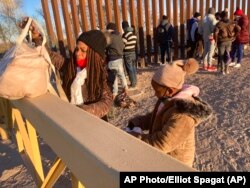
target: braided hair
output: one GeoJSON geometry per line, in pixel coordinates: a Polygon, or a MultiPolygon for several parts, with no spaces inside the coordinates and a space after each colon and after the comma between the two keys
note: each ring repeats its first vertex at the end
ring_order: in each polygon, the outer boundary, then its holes
{"type": "Polygon", "coordinates": [[[87,51],[87,75],[86,84],[88,92],[88,100],[90,101],[94,101],[100,99],[102,95],[104,87],[103,82],[104,84],[107,79],[107,73],[104,65],[104,61],[102,57],[96,52],[91,48],[89,47],[87,51]]]}

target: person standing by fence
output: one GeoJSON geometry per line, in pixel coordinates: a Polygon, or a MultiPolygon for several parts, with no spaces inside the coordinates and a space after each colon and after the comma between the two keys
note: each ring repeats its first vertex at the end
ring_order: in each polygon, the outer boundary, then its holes
{"type": "Polygon", "coordinates": [[[219,68],[221,73],[223,74],[227,74],[229,73],[227,61],[227,56],[224,56],[230,53],[232,44],[232,41],[234,41],[236,36],[240,30],[240,28],[235,22],[231,22],[228,17],[228,13],[224,11],[221,14],[221,19],[217,24],[215,28],[215,40],[217,44],[218,48],[218,68],[219,68]]]}
{"type": "Polygon", "coordinates": [[[133,28],[131,27],[129,27],[129,25],[127,21],[123,21],[122,23],[122,27],[124,32],[122,36],[125,47],[124,48],[124,59],[125,67],[129,77],[130,83],[130,88],[134,89],[135,87],[136,89],[137,81],[136,62],[136,49],[137,37],[133,32],[133,28]]]}
{"type": "Polygon", "coordinates": [[[201,14],[199,12],[195,12],[193,16],[189,21],[188,28],[188,41],[190,48],[189,52],[188,53],[188,57],[191,58],[193,57],[194,59],[196,56],[196,49],[198,44],[198,40],[199,40],[201,36],[200,35],[198,32],[198,30],[199,22],[201,18],[201,14]]]}
{"type": "Polygon", "coordinates": [[[214,32],[215,25],[217,24],[217,21],[214,14],[215,14],[215,10],[212,6],[210,9],[209,7],[208,13],[203,20],[199,32],[203,37],[204,45],[204,49],[203,60],[204,70],[211,71],[216,71],[216,67],[212,66],[212,60],[215,49],[214,32]]]}
{"type": "Polygon", "coordinates": [[[108,33],[109,33],[110,43],[107,47],[106,50],[108,63],[108,67],[111,73],[114,77],[113,88],[113,100],[118,94],[118,76],[121,80],[122,84],[122,89],[126,92],[128,88],[127,83],[127,81],[124,72],[123,59],[123,55],[124,45],[122,37],[118,32],[115,23],[109,22],[106,28],[108,33]]]}
{"type": "Polygon", "coordinates": [[[229,64],[229,66],[233,66],[236,68],[240,68],[241,66],[241,60],[243,56],[244,45],[249,43],[249,37],[248,26],[249,22],[248,18],[243,12],[241,9],[237,8],[237,9],[234,14],[236,20],[241,29],[234,42],[233,45],[231,53],[232,63],[229,64]],[[236,53],[237,55],[237,63],[234,62],[236,57],[236,53]]]}
{"type": "Polygon", "coordinates": [[[171,48],[173,44],[174,34],[174,29],[172,25],[168,20],[168,17],[165,15],[162,16],[162,20],[161,22],[158,26],[156,32],[156,39],[159,44],[161,53],[161,63],[164,64],[165,62],[165,54],[167,54],[167,56],[166,60],[169,64],[172,60],[171,53],[171,48]]]}

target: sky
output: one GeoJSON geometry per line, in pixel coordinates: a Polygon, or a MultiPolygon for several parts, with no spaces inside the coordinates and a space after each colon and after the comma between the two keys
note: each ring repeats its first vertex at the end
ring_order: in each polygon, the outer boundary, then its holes
{"type": "Polygon", "coordinates": [[[36,13],[34,12],[38,9],[41,9],[42,8],[41,4],[41,0],[23,0],[23,9],[22,7],[23,13],[27,16],[31,16],[33,17],[36,13]]]}

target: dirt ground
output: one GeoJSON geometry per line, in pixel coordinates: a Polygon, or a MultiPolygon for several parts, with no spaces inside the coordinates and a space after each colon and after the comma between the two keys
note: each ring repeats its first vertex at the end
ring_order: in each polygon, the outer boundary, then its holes
{"type": "MultiPolygon", "coordinates": [[[[200,171],[250,171],[250,129],[249,125],[250,121],[250,80],[250,53],[248,52],[243,61],[242,67],[238,69],[234,68],[230,68],[230,74],[224,75],[215,72],[213,73],[200,70],[194,75],[188,77],[186,83],[198,86],[201,90],[200,97],[211,105],[214,111],[212,118],[201,124],[197,127],[196,136],[196,157],[194,167],[200,171]]],[[[14,143],[9,140],[0,142],[0,187],[35,187],[33,180],[17,151],[14,143]]],[[[150,84],[151,79],[154,72],[159,66],[154,65],[138,70],[138,89],[142,94],[133,97],[137,102],[135,107],[129,109],[119,108],[113,108],[113,115],[109,122],[121,128],[126,126],[129,119],[139,114],[144,114],[152,110],[156,101],[156,98],[150,84]]],[[[42,159],[46,167],[46,172],[56,156],[45,143],[41,139],[40,143],[41,147],[42,159]]],[[[55,187],[69,187],[70,182],[67,170],[59,180],[55,187]]]]}

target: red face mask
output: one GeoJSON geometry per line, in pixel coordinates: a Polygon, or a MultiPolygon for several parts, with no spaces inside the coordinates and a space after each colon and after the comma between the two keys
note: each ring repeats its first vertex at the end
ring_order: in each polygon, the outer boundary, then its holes
{"type": "Polygon", "coordinates": [[[78,67],[81,67],[79,68],[84,69],[87,65],[87,58],[79,60],[76,62],[78,67]]]}

